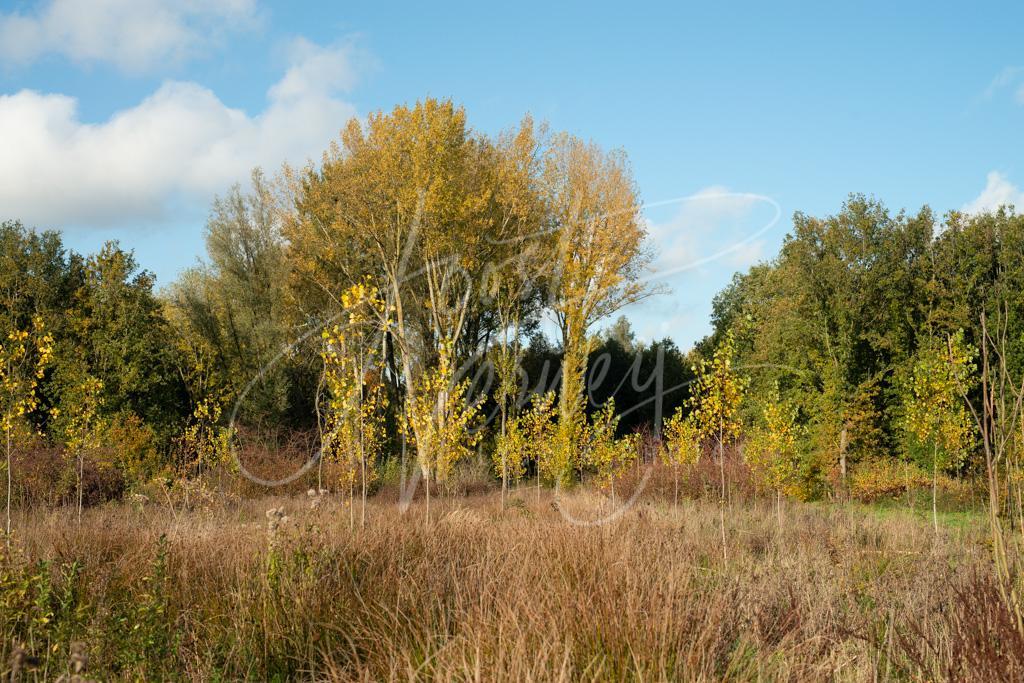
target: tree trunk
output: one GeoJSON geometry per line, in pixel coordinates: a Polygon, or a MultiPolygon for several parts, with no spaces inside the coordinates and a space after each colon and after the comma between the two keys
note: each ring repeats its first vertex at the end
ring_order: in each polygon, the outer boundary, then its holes
{"type": "Polygon", "coordinates": [[[937,513],[937,447],[933,445],[933,475],[932,498],[932,506],[934,530],[937,536],[939,532],[937,513]]]}
{"type": "Polygon", "coordinates": [[[83,486],[84,464],[84,455],[80,452],[78,456],[78,523],[80,526],[81,522],[83,505],[83,486]]]}
{"type": "Polygon", "coordinates": [[[504,442],[506,434],[506,412],[505,397],[502,395],[500,435],[502,452],[501,460],[502,474],[501,507],[503,512],[506,507],[506,499],[508,486],[507,459],[506,450],[504,442]]]}
{"type": "Polygon", "coordinates": [[[673,505],[674,509],[678,509],[679,476],[677,464],[673,464],[674,484],[674,503],[673,505]]]}
{"type": "Polygon", "coordinates": [[[843,497],[845,497],[847,478],[847,459],[848,437],[848,430],[845,423],[840,433],[839,452],[840,478],[843,497]]]}
{"type": "Polygon", "coordinates": [[[10,428],[6,428],[6,452],[7,474],[6,520],[6,533],[8,546],[10,542],[11,526],[11,501],[13,488],[12,481],[12,442],[10,428]]]}
{"type": "Polygon", "coordinates": [[[719,425],[718,441],[719,453],[720,475],[721,490],[720,493],[720,527],[723,557],[723,563],[727,564],[728,560],[727,543],[725,528],[726,481],[725,475],[724,458],[723,427],[720,420],[719,425]]]}
{"type": "Polygon", "coordinates": [[[430,474],[428,470],[424,476],[426,491],[426,503],[425,520],[427,525],[429,525],[430,519],[430,474]]]}
{"type": "Polygon", "coordinates": [[[777,520],[780,533],[781,533],[782,529],[781,497],[781,490],[777,489],[776,492],[776,504],[777,520]]]}

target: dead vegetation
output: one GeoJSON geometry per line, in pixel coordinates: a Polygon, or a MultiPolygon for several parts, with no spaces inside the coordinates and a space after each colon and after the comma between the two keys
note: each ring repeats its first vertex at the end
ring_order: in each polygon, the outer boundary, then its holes
{"type": "Polygon", "coordinates": [[[1024,650],[994,589],[983,528],[945,529],[937,540],[926,522],[911,515],[876,516],[862,510],[800,504],[786,505],[781,529],[771,506],[737,501],[727,517],[728,565],[722,562],[716,505],[694,500],[673,504],[644,499],[605,524],[591,524],[612,512],[608,498],[582,489],[558,497],[524,487],[503,511],[497,494],[436,500],[429,524],[418,501],[403,514],[393,502],[372,501],[366,528],[351,529],[345,500],[329,495],[313,506],[306,495],[197,506],[173,512],[160,503],[87,509],[80,529],[66,510],[23,515],[11,551],[0,560],[0,647],[5,662],[18,658],[23,680],[51,680],[70,673],[70,647],[99,679],[509,680],[999,680],[1019,677],[1024,650]]]}

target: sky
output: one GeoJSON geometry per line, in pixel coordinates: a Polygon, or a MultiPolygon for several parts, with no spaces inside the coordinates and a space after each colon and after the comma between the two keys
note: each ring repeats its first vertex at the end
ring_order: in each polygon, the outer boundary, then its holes
{"type": "Polygon", "coordinates": [[[650,277],[670,290],[626,311],[641,339],[672,337],[684,350],[708,332],[711,299],[735,273],[776,254],[796,210],[817,216],[835,213],[851,192],[873,195],[891,208],[983,211],[1007,202],[1024,208],[1024,3],[863,2],[853,3],[566,3],[562,2],[470,3],[275,2],[258,0],[53,0],[0,2],[0,218],[63,232],[70,248],[91,253],[109,239],[119,240],[164,286],[203,255],[203,226],[213,197],[246,180],[255,165],[275,172],[284,161],[300,165],[319,156],[349,118],[427,97],[449,97],[465,106],[472,127],[491,134],[513,126],[525,113],[607,148],[627,151],[644,205],[655,265],[650,277]]]}

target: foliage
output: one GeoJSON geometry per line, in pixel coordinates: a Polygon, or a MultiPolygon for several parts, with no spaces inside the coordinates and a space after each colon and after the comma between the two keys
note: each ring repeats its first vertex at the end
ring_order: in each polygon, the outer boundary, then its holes
{"type": "Polygon", "coordinates": [[[15,427],[15,423],[25,419],[39,407],[39,399],[37,389],[52,358],[53,346],[52,336],[46,332],[44,322],[38,316],[33,322],[31,329],[11,330],[0,344],[0,425],[5,433],[9,434],[15,427]]]}
{"type": "Polygon", "coordinates": [[[366,283],[358,283],[342,295],[346,325],[335,325],[321,334],[324,346],[321,355],[324,366],[324,381],[327,392],[322,449],[322,456],[341,466],[341,485],[351,491],[358,480],[364,493],[375,475],[376,467],[385,444],[385,412],[387,408],[387,398],[379,378],[377,352],[377,325],[387,309],[376,288],[366,283]]]}
{"type": "Polygon", "coordinates": [[[497,435],[495,447],[492,453],[492,459],[496,476],[506,484],[516,484],[525,476],[529,443],[522,424],[526,420],[521,416],[514,416],[507,420],[504,434],[497,435]]]}
{"type": "Polygon", "coordinates": [[[414,396],[407,400],[404,434],[414,442],[421,472],[428,483],[433,479],[442,480],[448,475],[456,462],[471,455],[481,436],[480,432],[474,429],[480,406],[468,398],[469,379],[456,379],[452,361],[452,342],[442,345],[437,365],[424,373],[414,396]]]}
{"type": "Polygon", "coordinates": [[[974,437],[974,424],[963,399],[976,383],[974,361],[976,351],[964,343],[962,332],[958,332],[943,341],[931,340],[917,353],[905,391],[904,429],[908,439],[908,450],[930,469],[948,471],[957,468],[966,456],[974,437]]]}
{"type": "Polygon", "coordinates": [[[615,412],[615,400],[610,400],[595,413],[584,431],[583,444],[584,462],[595,469],[599,484],[603,487],[610,487],[614,495],[614,482],[620,476],[635,462],[638,456],[638,435],[634,434],[619,438],[615,438],[619,419],[615,412]]]}
{"type": "Polygon", "coordinates": [[[720,447],[738,437],[741,427],[740,405],[748,382],[737,374],[733,366],[735,351],[735,337],[731,331],[726,333],[710,360],[701,359],[693,369],[696,379],[692,389],[690,403],[692,419],[697,435],[702,439],[714,438],[720,447]]]}
{"type": "Polygon", "coordinates": [[[38,406],[37,388],[52,357],[52,337],[46,331],[42,319],[35,317],[31,329],[11,330],[0,346],[0,422],[6,442],[6,533],[11,533],[11,510],[13,491],[12,433],[38,406]]]}
{"type": "Polygon", "coordinates": [[[930,474],[916,464],[889,459],[873,459],[860,464],[852,470],[850,482],[850,492],[853,499],[865,502],[872,502],[900,496],[910,489],[929,486],[931,482],[930,474]]]}
{"type": "Polygon", "coordinates": [[[660,454],[664,463],[674,468],[695,466],[701,454],[700,436],[694,421],[685,414],[680,407],[665,423],[663,427],[663,445],[660,454]]]}
{"type": "Polygon", "coordinates": [[[776,388],[765,397],[762,408],[762,419],[755,427],[744,446],[744,454],[758,484],[762,489],[790,495],[800,495],[801,489],[798,477],[800,468],[797,446],[800,428],[797,423],[798,410],[796,406],[782,400],[776,388]]]}

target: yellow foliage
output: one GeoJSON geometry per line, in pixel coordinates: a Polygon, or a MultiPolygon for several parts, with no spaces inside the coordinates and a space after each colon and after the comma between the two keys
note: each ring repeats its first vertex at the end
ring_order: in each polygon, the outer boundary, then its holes
{"type": "Polygon", "coordinates": [[[735,349],[734,334],[729,330],[710,361],[704,360],[692,368],[696,375],[690,401],[693,410],[691,414],[697,433],[702,439],[713,437],[722,444],[737,438],[741,426],[739,409],[747,384],[746,379],[738,376],[732,366],[735,349]]]}
{"type": "Polygon", "coordinates": [[[31,330],[12,330],[0,345],[0,426],[8,435],[14,428],[16,423],[21,421],[38,407],[37,387],[52,357],[53,339],[45,330],[45,326],[41,318],[35,317],[31,330]]]}
{"type": "Polygon", "coordinates": [[[454,348],[450,340],[441,343],[440,356],[436,365],[423,373],[415,394],[407,400],[404,433],[415,445],[420,468],[426,478],[445,479],[457,461],[472,454],[472,450],[481,437],[480,431],[471,431],[479,412],[479,404],[468,401],[469,379],[456,381],[452,358],[454,348]]]}
{"type": "Polygon", "coordinates": [[[664,463],[673,467],[689,467],[694,465],[698,462],[701,452],[700,438],[699,433],[692,420],[684,416],[682,408],[679,408],[672,417],[665,421],[663,428],[664,440],[660,455],[664,463]]]}
{"type": "Polygon", "coordinates": [[[342,294],[342,302],[348,326],[336,325],[322,332],[323,347],[321,355],[324,366],[324,379],[327,390],[327,401],[324,420],[325,434],[321,455],[341,466],[339,483],[350,490],[359,477],[364,487],[375,477],[375,463],[385,444],[385,412],[388,402],[382,383],[371,376],[370,369],[375,365],[377,353],[376,333],[387,309],[377,289],[367,281],[352,286],[342,294]]]}
{"type": "Polygon", "coordinates": [[[753,474],[757,486],[763,490],[770,490],[792,496],[799,494],[797,441],[798,429],[796,422],[797,408],[782,401],[776,386],[767,397],[762,410],[762,422],[756,426],[745,446],[745,458],[753,474]]]}

